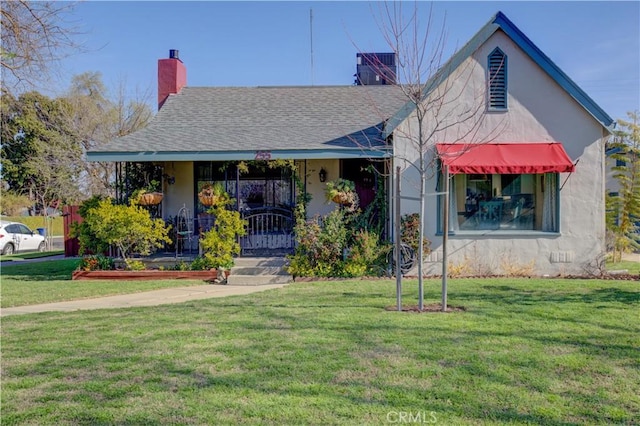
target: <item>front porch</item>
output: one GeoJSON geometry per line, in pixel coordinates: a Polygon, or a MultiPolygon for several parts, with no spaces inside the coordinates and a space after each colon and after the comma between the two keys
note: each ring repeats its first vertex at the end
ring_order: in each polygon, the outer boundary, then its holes
{"type": "MultiPolygon", "coordinates": [[[[293,252],[295,245],[294,230],[295,222],[294,211],[296,204],[305,200],[307,217],[324,216],[337,206],[325,200],[325,182],[341,177],[355,182],[362,210],[366,208],[373,202],[379,183],[386,185],[385,174],[387,160],[374,161],[363,159],[311,160],[288,160],[233,162],[213,162],[118,163],[116,167],[117,185],[117,199],[121,202],[126,202],[136,189],[151,181],[159,182],[163,197],[159,205],[146,207],[154,217],[161,218],[173,226],[172,235],[173,244],[165,248],[166,257],[190,259],[198,254],[200,236],[211,228],[215,220],[203,198],[198,196],[205,186],[219,184],[235,201],[233,209],[239,211],[246,222],[246,235],[239,238],[242,256],[283,256],[293,252]]],[[[163,266],[162,261],[157,260],[159,266],[163,266]]]]}

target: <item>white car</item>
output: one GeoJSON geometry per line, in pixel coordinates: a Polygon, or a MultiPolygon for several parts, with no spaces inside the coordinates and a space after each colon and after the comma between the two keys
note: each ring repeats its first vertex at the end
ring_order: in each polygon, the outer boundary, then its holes
{"type": "Polygon", "coordinates": [[[4,255],[8,255],[19,252],[32,251],[44,251],[46,246],[45,241],[45,237],[36,232],[31,230],[24,224],[16,222],[0,221],[0,252],[4,255]]]}

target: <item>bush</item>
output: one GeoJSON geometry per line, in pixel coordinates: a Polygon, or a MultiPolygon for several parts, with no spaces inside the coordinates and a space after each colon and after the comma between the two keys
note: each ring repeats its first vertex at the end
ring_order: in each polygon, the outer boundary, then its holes
{"type": "Polygon", "coordinates": [[[217,269],[215,262],[211,261],[209,257],[199,256],[194,259],[190,265],[190,269],[193,270],[206,270],[217,269]]]}
{"type": "Polygon", "coordinates": [[[142,261],[138,260],[127,259],[125,260],[126,270],[133,271],[141,271],[146,269],[145,265],[142,261]]]}
{"type": "Polygon", "coordinates": [[[378,234],[365,230],[360,230],[355,232],[352,245],[344,267],[344,272],[346,276],[353,277],[363,276],[367,275],[372,276],[377,276],[385,273],[387,268],[386,261],[387,255],[391,249],[391,245],[387,243],[380,243],[378,234]]]}
{"type": "Polygon", "coordinates": [[[112,258],[101,255],[89,255],[82,258],[78,266],[78,270],[85,271],[108,270],[114,270],[115,266],[114,262],[112,258]]]}
{"type": "Polygon", "coordinates": [[[290,262],[288,272],[295,276],[339,276],[343,274],[343,251],[346,245],[348,235],[345,220],[345,214],[342,210],[338,209],[333,211],[323,218],[317,216],[308,221],[299,218],[295,226],[296,246],[294,254],[289,256],[290,262]]]}
{"type": "Polygon", "coordinates": [[[225,193],[222,199],[208,211],[215,216],[215,221],[211,229],[203,234],[200,243],[203,252],[201,261],[196,264],[197,266],[202,265],[202,269],[219,269],[217,268],[230,269],[234,264],[234,255],[240,254],[240,246],[237,240],[238,236],[246,235],[245,221],[241,219],[240,212],[230,210],[226,207],[235,201],[225,193]]]}
{"type": "Polygon", "coordinates": [[[130,254],[149,255],[154,248],[162,247],[164,242],[170,243],[167,227],[162,219],[152,219],[148,211],[133,202],[129,205],[114,205],[111,199],[94,198],[84,203],[80,210],[85,221],[75,227],[80,243],[81,254],[89,250],[95,253],[101,253],[106,251],[110,245],[115,245],[119,250],[120,254],[125,262],[130,254]]]}
{"type": "Polygon", "coordinates": [[[309,221],[298,219],[295,230],[296,240],[296,248],[293,255],[288,256],[289,260],[288,272],[295,276],[344,277],[359,277],[367,275],[378,276],[386,272],[386,256],[389,250],[389,244],[381,243],[377,233],[363,229],[350,231],[352,223],[357,220],[357,216],[343,209],[336,209],[323,218],[315,217],[309,221]]]}
{"type": "Polygon", "coordinates": [[[94,196],[81,204],[78,209],[78,213],[83,219],[82,223],[75,222],[71,225],[70,236],[78,238],[79,244],[79,255],[90,254],[98,254],[107,252],[109,248],[109,244],[97,237],[96,233],[92,226],[99,220],[93,216],[93,210],[97,208],[104,197],[94,196]]]}

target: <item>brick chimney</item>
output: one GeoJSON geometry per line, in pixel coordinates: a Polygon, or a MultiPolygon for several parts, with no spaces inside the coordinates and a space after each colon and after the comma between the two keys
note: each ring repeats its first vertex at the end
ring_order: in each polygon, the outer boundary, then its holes
{"type": "Polygon", "coordinates": [[[179,51],[172,48],[169,52],[169,59],[158,59],[158,109],[160,109],[170,94],[177,94],[186,84],[186,69],[179,57],[179,51]]]}

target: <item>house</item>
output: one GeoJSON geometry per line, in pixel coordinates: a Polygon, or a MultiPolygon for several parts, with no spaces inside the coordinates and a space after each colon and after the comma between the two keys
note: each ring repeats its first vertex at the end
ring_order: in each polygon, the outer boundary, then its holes
{"type": "MultiPolygon", "coordinates": [[[[167,218],[188,209],[194,236],[207,225],[206,209],[196,196],[206,182],[222,181],[247,216],[277,213],[278,238],[265,236],[274,232],[258,232],[258,223],[265,224],[265,215],[249,227],[256,232],[243,240],[243,253],[252,254],[254,249],[290,249],[293,244],[284,221],[296,202],[293,175],[283,168],[252,168],[240,170],[237,161],[275,159],[292,160],[304,190],[312,197],[307,214],[324,214],[336,207],[324,199],[325,182],[341,177],[355,181],[362,203],[369,204],[380,183],[387,189],[390,213],[394,208],[395,193],[394,170],[401,168],[401,215],[419,211],[420,175],[414,166],[422,154],[425,158],[426,210],[425,235],[432,243],[432,252],[425,261],[425,273],[436,274],[441,271],[445,180],[449,182],[448,261],[473,273],[504,273],[518,269],[540,274],[580,273],[604,251],[605,221],[605,144],[614,121],[503,14],[499,11],[467,44],[449,59],[424,87],[422,105],[437,105],[438,116],[427,116],[422,127],[431,135],[424,146],[416,147],[417,110],[387,73],[384,78],[366,77],[370,84],[336,87],[191,87],[186,84],[186,69],[174,50],[158,63],[159,113],[146,128],[87,153],[90,161],[116,161],[121,172],[129,162],[148,162],[162,166],[163,186],[162,216],[167,218]]],[[[394,215],[389,214],[387,230],[392,239],[394,215]]]]}

